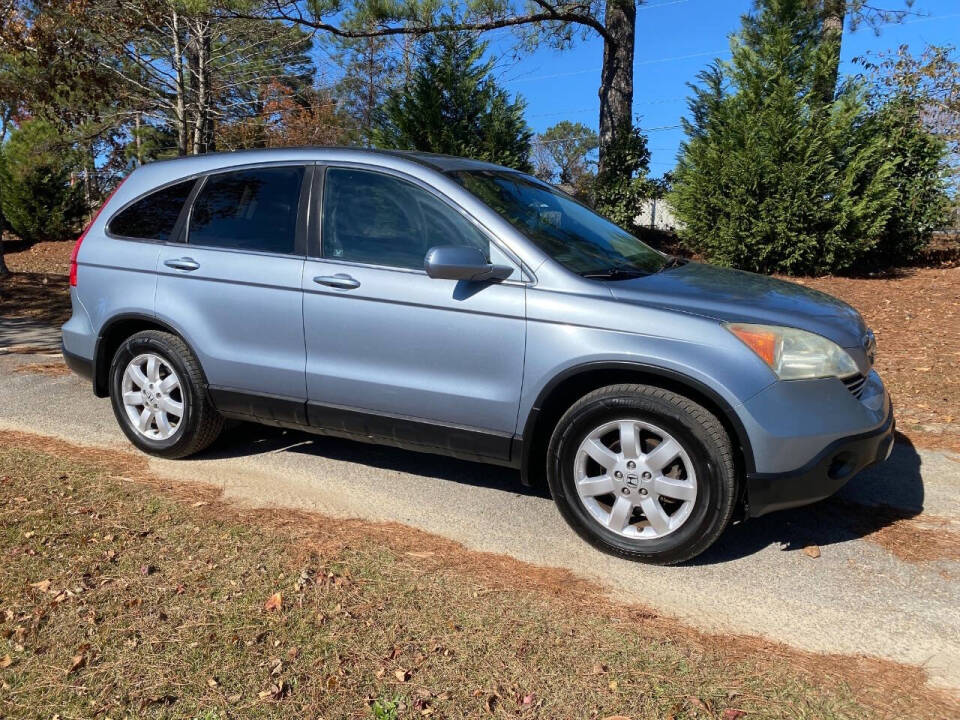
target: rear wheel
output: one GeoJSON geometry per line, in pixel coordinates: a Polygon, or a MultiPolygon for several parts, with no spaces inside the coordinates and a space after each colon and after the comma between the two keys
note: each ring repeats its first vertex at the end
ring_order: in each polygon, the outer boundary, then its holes
{"type": "Polygon", "coordinates": [[[162,331],[150,330],[131,335],[116,351],[110,369],[110,394],[114,412],[121,427],[132,443],[145,452],[167,458],[181,458],[203,450],[218,437],[224,421],[207,398],[203,374],[198,361],[187,345],[177,336],[162,331]]]}
{"type": "Polygon", "coordinates": [[[721,423],[712,413],[689,399],[663,389],[644,385],[615,385],[593,391],[574,404],[559,421],[548,448],[548,475],[551,491],[563,516],[580,535],[600,549],[620,556],[649,563],[672,564],[692,558],[708,548],[729,524],[737,495],[731,443],[721,423]]]}

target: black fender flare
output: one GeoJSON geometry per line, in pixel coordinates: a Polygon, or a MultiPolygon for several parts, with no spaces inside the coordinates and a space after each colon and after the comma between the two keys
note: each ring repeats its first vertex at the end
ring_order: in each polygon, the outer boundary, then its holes
{"type": "Polygon", "coordinates": [[[112,330],[118,325],[129,323],[141,323],[147,327],[164,330],[181,338],[186,342],[186,338],[181,331],[169,323],[154,316],[143,313],[130,312],[115,315],[111,317],[100,327],[95,344],[92,371],[93,389],[96,397],[105,397],[109,394],[107,372],[112,358],[108,357],[108,343],[104,341],[110,336],[112,330]]]}

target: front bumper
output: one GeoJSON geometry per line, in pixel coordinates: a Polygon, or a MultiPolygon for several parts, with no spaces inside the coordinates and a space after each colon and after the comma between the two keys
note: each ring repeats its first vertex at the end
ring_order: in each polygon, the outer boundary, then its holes
{"type": "Polygon", "coordinates": [[[887,399],[887,419],[881,427],[865,433],[837,439],[825,448],[812,460],[801,468],[785,473],[747,473],[747,500],[749,517],[756,517],[778,510],[809,504],[828,497],[836,492],[858,472],[889,457],[893,447],[895,426],[892,405],[887,399]]]}

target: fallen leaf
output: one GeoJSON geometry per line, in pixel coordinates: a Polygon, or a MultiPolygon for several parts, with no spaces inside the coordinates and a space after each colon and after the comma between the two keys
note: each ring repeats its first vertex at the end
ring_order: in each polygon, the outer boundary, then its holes
{"type": "Polygon", "coordinates": [[[271,595],[264,605],[264,609],[268,611],[280,611],[282,608],[283,600],[281,591],[271,595]]]}
{"type": "Polygon", "coordinates": [[[803,547],[803,553],[809,557],[814,558],[818,558],[821,556],[821,552],[818,546],[813,544],[803,547]]]}
{"type": "Polygon", "coordinates": [[[36,533],[33,531],[28,531],[23,534],[24,539],[29,539],[33,537],[36,533]]]}
{"type": "Polygon", "coordinates": [[[431,557],[435,555],[435,553],[430,551],[409,551],[404,554],[412,557],[419,558],[426,558],[431,557]]]}
{"type": "Polygon", "coordinates": [[[602,719],[603,720],[631,720],[631,718],[627,716],[617,715],[613,716],[609,716],[602,719]]]}
{"type": "Polygon", "coordinates": [[[711,711],[708,705],[704,701],[699,698],[695,696],[688,696],[687,700],[689,704],[696,708],[704,711],[710,713],[711,711]]]}
{"type": "Polygon", "coordinates": [[[13,661],[10,655],[6,654],[0,661],[0,668],[6,669],[11,666],[13,661]]]}
{"type": "Polygon", "coordinates": [[[211,677],[207,679],[207,685],[212,688],[216,688],[219,684],[216,678],[212,677],[211,677]]]}
{"type": "Polygon", "coordinates": [[[73,657],[70,668],[67,670],[66,674],[68,675],[82,668],[86,663],[86,655],[80,654],[73,657]]]}
{"type": "Polygon", "coordinates": [[[612,691],[616,691],[618,687],[618,681],[616,680],[611,680],[608,684],[609,689],[612,691]]]}
{"type": "Polygon", "coordinates": [[[737,720],[742,717],[746,715],[746,712],[742,710],[733,708],[727,708],[722,712],[721,717],[722,720],[737,720]]]}
{"type": "Polygon", "coordinates": [[[34,583],[31,583],[30,586],[44,593],[48,592],[52,582],[48,579],[34,583]]]}
{"type": "Polygon", "coordinates": [[[401,682],[405,682],[409,680],[410,676],[409,670],[399,669],[394,672],[394,676],[401,682]]]}

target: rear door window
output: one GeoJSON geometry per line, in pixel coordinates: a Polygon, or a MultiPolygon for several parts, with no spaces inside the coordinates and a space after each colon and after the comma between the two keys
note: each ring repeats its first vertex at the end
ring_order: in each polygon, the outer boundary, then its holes
{"type": "Polygon", "coordinates": [[[107,229],[110,233],[117,236],[166,242],[170,240],[183,206],[193,188],[196,181],[193,179],[174,184],[152,193],[136,201],[112,218],[107,229]]]}
{"type": "Polygon", "coordinates": [[[305,167],[286,167],[261,168],[216,174],[209,176],[194,202],[189,225],[188,243],[192,245],[283,254],[294,253],[299,201],[305,167]]]}

